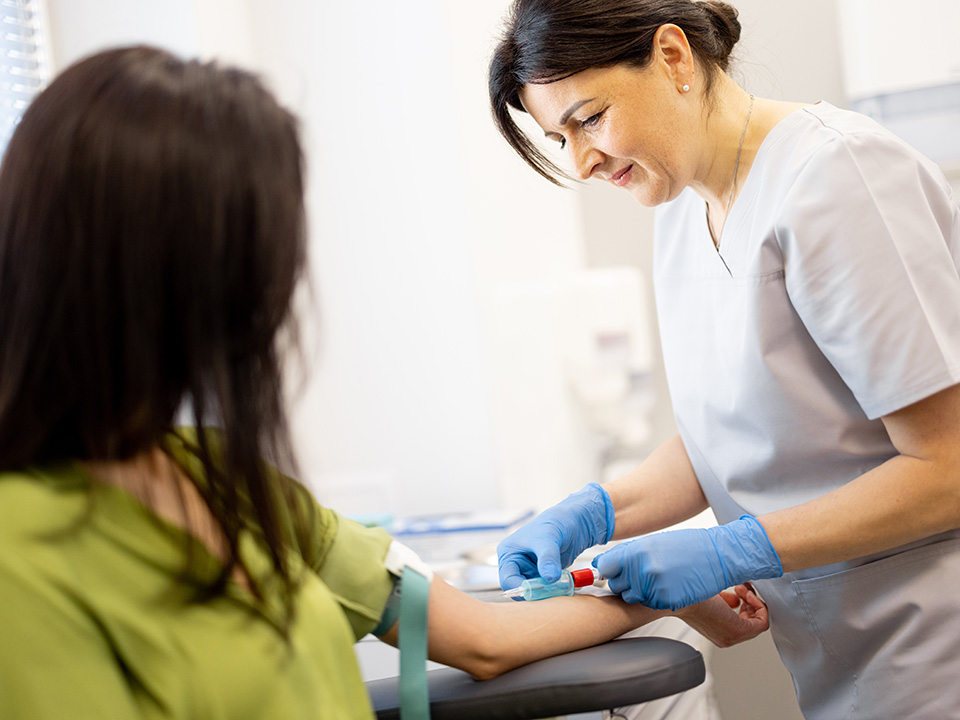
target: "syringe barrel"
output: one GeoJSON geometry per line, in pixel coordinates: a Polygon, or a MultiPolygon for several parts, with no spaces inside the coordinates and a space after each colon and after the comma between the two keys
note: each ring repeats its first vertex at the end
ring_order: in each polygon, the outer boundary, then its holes
{"type": "Polygon", "coordinates": [[[576,586],[570,571],[564,569],[558,582],[548,583],[540,577],[526,579],[521,584],[523,599],[529,601],[545,599],[551,597],[573,595],[576,586]]]}
{"type": "Polygon", "coordinates": [[[539,600],[559,596],[570,596],[574,594],[575,589],[591,585],[602,578],[597,570],[593,568],[586,568],[577,570],[563,570],[558,581],[551,583],[547,583],[540,577],[525,579],[518,588],[504,593],[514,597],[519,596],[526,600],[539,600]]]}

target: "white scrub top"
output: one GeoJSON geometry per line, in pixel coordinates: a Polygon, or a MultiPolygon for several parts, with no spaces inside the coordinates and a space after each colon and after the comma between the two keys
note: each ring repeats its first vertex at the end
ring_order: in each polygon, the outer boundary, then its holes
{"type": "MultiPolygon", "coordinates": [[[[679,431],[703,489],[720,522],[794,506],[830,492],[897,454],[879,418],[960,381],[960,212],[950,187],[937,167],[868,118],[821,102],[790,114],[765,137],[715,250],[707,225],[704,201],[689,189],[657,212],[654,277],[665,364],[679,431]]],[[[781,579],[757,584],[771,608],[772,630],[782,657],[793,674],[801,706],[808,718],[960,718],[960,653],[960,625],[955,598],[960,594],[960,531],[866,558],[789,574],[781,579]],[[919,668],[916,685],[904,685],[903,663],[919,668]],[[915,620],[921,606],[926,621],[915,620]]]]}

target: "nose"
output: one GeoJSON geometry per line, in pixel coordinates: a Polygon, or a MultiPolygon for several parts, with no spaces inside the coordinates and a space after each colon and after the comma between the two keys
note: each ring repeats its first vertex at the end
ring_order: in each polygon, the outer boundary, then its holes
{"type": "Polygon", "coordinates": [[[589,143],[576,140],[569,141],[570,155],[576,177],[581,180],[587,180],[593,176],[595,172],[599,169],[604,159],[603,154],[589,143]]]}

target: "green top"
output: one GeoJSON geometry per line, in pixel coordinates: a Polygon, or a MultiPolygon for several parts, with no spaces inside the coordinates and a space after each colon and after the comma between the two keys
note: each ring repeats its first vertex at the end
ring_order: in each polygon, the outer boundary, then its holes
{"type": "MultiPolygon", "coordinates": [[[[234,720],[244,718],[372,718],[372,713],[352,647],[354,642],[377,625],[394,581],[382,564],[391,539],[383,530],[369,530],[318,505],[308,572],[295,600],[297,614],[287,643],[279,632],[280,601],[267,590],[263,602],[232,582],[225,595],[202,603],[190,602],[192,587],[182,579],[189,545],[200,567],[214,573],[220,565],[199,542],[161,519],[123,489],[94,483],[77,465],[67,465],[0,474],[0,718],[60,719],[195,718],[202,720],[234,720]]],[[[253,575],[270,566],[268,558],[248,535],[241,537],[240,551],[253,575]]],[[[187,468],[191,463],[181,443],[173,452],[187,468]]]]}

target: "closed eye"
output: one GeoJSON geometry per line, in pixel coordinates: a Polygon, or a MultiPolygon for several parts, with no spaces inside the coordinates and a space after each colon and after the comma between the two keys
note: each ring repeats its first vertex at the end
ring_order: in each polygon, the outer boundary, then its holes
{"type": "MultiPolygon", "coordinates": [[[[605,111],[600,111],[582,121],[577,122],[580,129],[586,129],[588,130],[598,125],[602,118],[605,111]]],[[[567,142],[565,137],[557,135],[556,138],[560,146],[561,150],[565,149],[567,142]]],[[[549,138],[554,133],[547,133],[549,138]]]]}
{"type": "Polygon", "coordinates": [[[600,121],[603,115],[604,110],[597,113],[580,122],[580,127],[588,129],[597,125],[600,121]]]}
{"type": "Polygon", "coordinates": [[[559,145],[561,149],[565,148],[567,143],[566,138],[558,133],[552,132],[546,132],[544,136],[548,139],[556,141],[559,145]]]}

